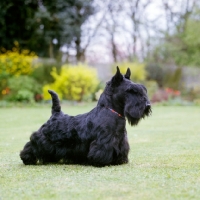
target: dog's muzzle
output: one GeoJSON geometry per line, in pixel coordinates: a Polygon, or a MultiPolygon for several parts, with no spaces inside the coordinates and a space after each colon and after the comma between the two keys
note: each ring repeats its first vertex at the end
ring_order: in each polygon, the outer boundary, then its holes
{"type": "Polygon", "coordinates": [[[145,113],[144,111],[145,115],[149,116],[150,115],[152,111],[151,110],[151,104],[148,102],[146,102],[145,113]]]}
{"type": "Polygon", "coordinates": [[[151,106],[152,105],[148,102],[146,102],[146,108],[150,108],[151,106]]]}

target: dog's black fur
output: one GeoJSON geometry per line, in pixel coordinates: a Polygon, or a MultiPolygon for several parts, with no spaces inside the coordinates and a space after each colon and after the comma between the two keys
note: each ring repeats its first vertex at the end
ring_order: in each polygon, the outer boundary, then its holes
{"type": "Polygon", "coordinates": [[[25,145],[24,149],[20,152],[20,156],[24,164],[29,165],[33,165],[39,163],[46,163],[59,162],[61,161],[79,164],[99,166],[124,164],[128,162],[128,157],[129,147],[126,129],[126,118],[131,125],[137,125],[140,120],[151,113],[151,106],[147,96],[147,90],[143,85],[134,83],[130,80],[131,73],[129,68],[124,76],[121,74],[119,69],[117,66],[117,72],[107,84],[105,89],[100,98],[97,105],[94,109],[87,113],[75,116],[70,116],[62,112],[58,97],[56,93],[50,90],[49,91],[52,97],[52,115],[48,121],[40,127],[40,129],[32,134],[29,142],[25,145]]]}

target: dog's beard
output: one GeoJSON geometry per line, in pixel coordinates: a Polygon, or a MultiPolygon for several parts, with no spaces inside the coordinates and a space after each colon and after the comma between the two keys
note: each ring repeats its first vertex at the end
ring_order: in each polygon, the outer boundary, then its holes
{"type": "Polygon", "coordinates": [[[129,124],[132,126],[137,125],[141,119],[149,116],[150,114],[151,116],[151,107],[149,106],[145,108],[137,107],[135,107],[134,110],[129,110],[125,111],[125,115],[127,119],[129,124]]]}
{"type": "Polygon", "coordinates": [[[147,106],[149,107],[146,107],[144,111],[143,117],[144,119],[147,115],[147,117],[151,115],[152,112],[151,107],[152,106],[147,106]]]}
{"type": "Polygon", "coordinates": [[[141,118],[136,118],[132,117],[129,113],[126,113],[125,115],[127,119],[129,124],[132,126],[137,125],[139,122],[141,118]]]}

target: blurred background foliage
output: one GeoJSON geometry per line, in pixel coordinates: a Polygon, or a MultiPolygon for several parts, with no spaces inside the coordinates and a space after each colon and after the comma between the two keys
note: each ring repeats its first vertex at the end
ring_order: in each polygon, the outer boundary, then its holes
{"type": "Polygon", "coordinates": [[[137,82],[141,82],[145,80],[146,78],[147,73],[145,69],[145,64],[137,62],[121,62],[123,63],[114,64],[113,67],[113,74],[114,74],[116,70],[116,66],[118,65],[120,66],[120,70],[122,74],[125,74],[128,68],[130,68],[131,72],[131,77],[130,77],[132,81],[137,82]]]}
{"type": "Polygon", "coordinates": [[[7,95],[6,98],[7,100],[14,101],[27,102],[31,102],[34,100],[35,96],[36,95],[41,93],[41,87],[37,82],[36,80],[26,75],[22,75],[20,76],[15,76],[11,78],[9,78],[8,83],[8,87],[12,92],[7,95]]]}
{"type": "Polygon", "coordinates": [[[60,96],[64,100],[82,101],[98,99],[102,91],[104,84],[114,72],[118,64],[123,74],[129,66],[132,72],[131,79],[135,82],[144,83],[153,102],[167,101],[173,99],[185,100],[196,103],[200,102],[199,90],[200,84],[200,40],[199,36],[200,30],[200,2],[193,0],[167,1],[131,0],[106,1],[102,0],[57,0],[53,1],[41,0],[0,0],[0,99],[8,101],[33,102],[39,102],[50,98],[47,89],[54,89],[60,96]]]}
{"type": "Polygon", "coordinates": [[[80,64],[75,66],[69,65],[64,65],[61,67],[61,71],[59,75],[57,71],[54,67],[51,73],[52,77],[54,78],[54,82],[51,84],[44,85],[43,89],[44,95],[44,99],[47,100],[51,99],[49,94],[47,93],[48,89],[52,89],[56,91],[59,95],[61,99],[75,100],[80,102],[81,101],[85,100],[92,99],[93,95],[97,88],[99,83],[96,70],[85,65],[80,64]]]}

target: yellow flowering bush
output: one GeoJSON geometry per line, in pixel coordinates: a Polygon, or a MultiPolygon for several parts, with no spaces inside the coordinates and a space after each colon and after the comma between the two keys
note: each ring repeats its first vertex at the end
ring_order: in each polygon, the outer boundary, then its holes
{"type": "Polygon", "coordinates": [[[65,65],[61,67],[61,71],[59,75],[55,68],[52,70],[51,74],[55,80],[54,83],[45,85],[43,88],[43,98],[46,100],[52,99],[48,93],[48,89],[51,89],[57,92],[60,98],[63,99],[81,101],[89,96],[94,93],[99,83],[96,70],[87,66],[88,65],[80,64],[75,66],[71,65],[65,65]]]}
{"type": "MultiPolygon", "coordinates": [[[[131,80],[135,82],[140,82],[145,81],[147,74],[145,69],[145,65],[141,63],[133,62],[134,63],[130,62],[122,62],[124,63],[120,63],[119,66],[121,73],[124,74],[126,73],[127,68],[130,68],[131,72],[131,80]]],[[[116,63],[114,69],[116,72],[116,68],[117,64],[116,63]]]]}
{"type": "Polygon", "coordinates": [[[0,53],[0,97],[6,94],[7,94],[6,90],[8,82],[8,79],[14,76],[27,75],[29,75],[33,70],[33,60],[37,58],[36,54],[27,50],[19,50],[19,47],[17,42],[15,42],[15,46],[13,47],[12,51],[6,51],[6,49],[2,48],[1,51],[5,53],[0,53]]]}
{"type": "Polygon", "coordinates": [[[26,75],[31,73],[33,69],[32,67],[33,61],[33,60],[38,57],[34,54],[36,53],[31,52],[28,50],[22,50],[20,53],[18,49],[19,48],[13,48],[13,51],[6,51],[5,53],[1,54],[0,55],[0,74],[4,72],[7,74],[17,76],[22,75],[26,75]]]}

